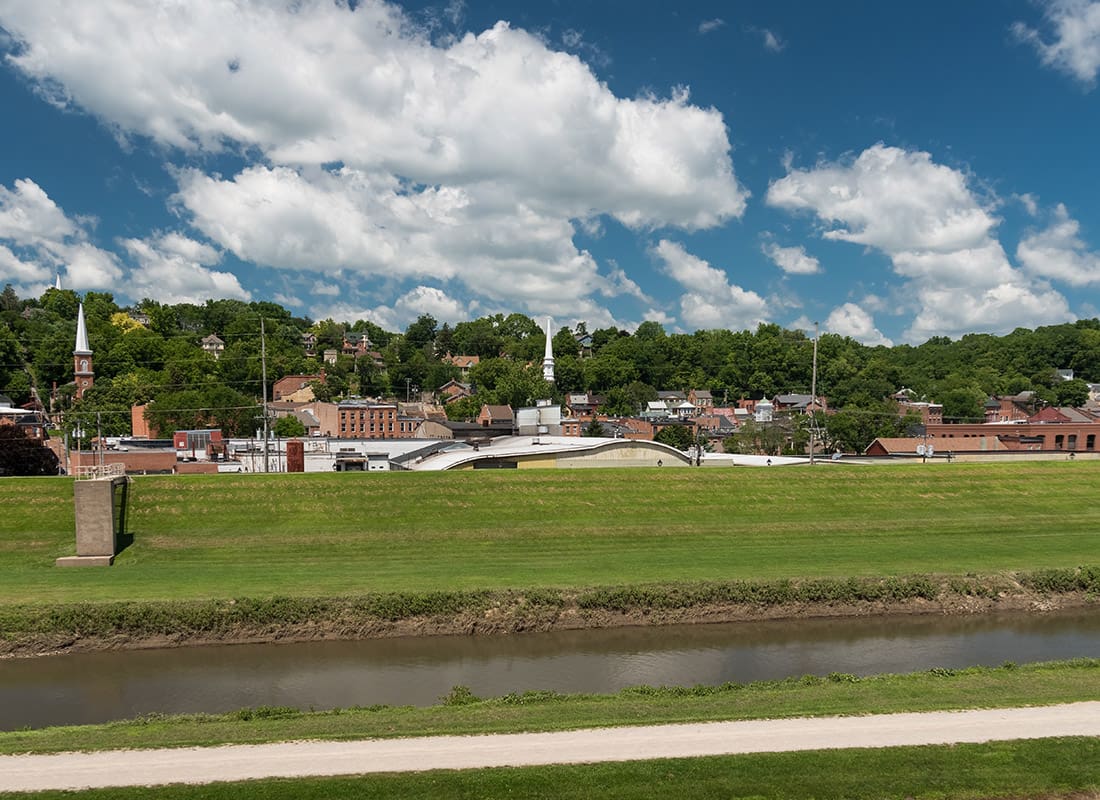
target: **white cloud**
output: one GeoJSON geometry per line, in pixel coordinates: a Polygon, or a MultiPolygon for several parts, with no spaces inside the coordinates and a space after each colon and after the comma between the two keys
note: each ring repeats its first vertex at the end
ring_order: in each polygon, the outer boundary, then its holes
{"type": "Polygon", "coordinates": [[[1094,87],[1100,67],[1100,3],[1095,0],[1052,0],[1045,9],[1045,16],[1054,33],[1054,40],[1048,42],[1040,32],[1020,22],[1014,23],[1013,30],[1017,37],[1035,47],[1043,64],[1061,71],[1076,79],[1090,89],[1094,87]]]}
{"type": "Polygon", "coordinates": [[[59,248],[59,252],[66,264],[67,284],[76,289],[116,290],[121,288],[123,272],[114,254],[96,247],[86,242],[81,242],[59,248]]]}
{"type": "Polygon", "coordinates": [[[1038,216],[1039,210],[1037,196],[1028,193],[1014,195],[1015,199],[1019,201],[1029,216],[1034,217],[1038,216]]]}
{"type": "Polygon", "coordinates": [[[869,313],[856,304],[848,302],[833,310],[829,315],[825,323],[826,330],[839,335],[850,337],[866,345],[873,346],[883,345],[892,346],[893,342],[882,334],[875,326],[874,320],[869,313]]]}
{"type": "MultiPolygon", "coordinates": [[[[590,297],[605,292],[635,294],[636,284],[625,276],[601,277],[591,256],[572,243],[577,226],[594,235],[608,216],[637,231],[674,226],[689,231],[717,226],[743,214],[749,193],[735,178],[726,123],[719,110],[691,105],[687,88],[676,87],[669,96],[616,97],[580,56],[551,49],[546,40],[502,22],[479,33],[438,36],[443,17],[409,17],[400,7],[373,0],[350,4],[313,0],[278,5],[255,0],[205,0],[156,6],[135,0],[104,0],[92,6],[41,0],[0,10],[0,24],[9,33],[8,62],[59,106],[83,109],[104,121],[121,138],[148,137],[199,162],[205,152],[234,152],[253,162],[234,176],[206,175],[192,168],[178,171],[175,204],[189,223],[220,248],[261,266],[320,273],[319,286],[331,286],[329,275],[384,277],[390,290],[422,281],[462,284],[485,301],[530,311],[550,307],[606,314],[590,297]]],[[[569,31],[565,37],[590,60],[600,64],[599,53],[569,31]]],[[[455,25],[462,8],[444,14],[455,25]]]]}
{"type": "Polygon", "coordinates": [[[848,162],[823,163],[806,170],[792,169],[768,188],[767,203],[780,208],[812,211],[823,225],[823,238],[860,244],[880,250],[892,260],[894,272],[909,282],[900,292],[911,298],[917,307],[916,316],[904,336],[915,342],[934,335],[959,335],[977,330],[1001,332],[1020,326],[1034,326],[1072,319],[1064,296],[1012,266],[994,233],[999,221],[969,188],[965,173],[933,162],[929,154],[887,147],[879,143],[848,162]]]}
{"type": "Polygon", "coordinates": [[[719,29],[726,24],[724,20],[720,18],[713,18],[701,22],[698,27],[698,33],[704,35],[719,29]]]}
{"type": "Polygon", "coordinates": [[[680,299],[681,321],[698,329],[726,328],[735,329],[754,328],[768,317],[767,303],[760,295],[731,284],[724,272],[711,266],[708,262],[689,253],[680,244],[662,239],[651,251],[660,260],[662,270],[688,290],[680,299]]]}
{"type": "Polygon", "coordinates": [[[252,295],[241,286],[237,277],[233,273],[209,269],[220,261],[220,253],[208,245],[174,232],[168,232],[144,239],[126,239],[119,242],[137,265],[131,272],[126,292],[134,298],[150,297],[165,303],[185,303],[202,304],[205,300],[226,298],[250,301],[252,295]]]}
{"type": "Polygon", "coordinates": [[[764,28],[761,32],[763,37],[764,45],[767,50],[777,53],[782,51],[786,47],[786,43],[782,40],[772,31],[764,28]]]}
{"type": "Polygon", "coordinates": [[[14,182],[12,190],[0,185],[0,245],[7,255],[0,259],[0,267],[17,279],[23,275],[22,287],[33,288],[26,281],[38,281],[42,273],[64,272],[66,287],[80,290],[116,288],[122,276],[122,271],[114,254],[99,248],[89,242],[86,229],[94,221],[84,218],[70,218],[32,179],[21,179],[14,182]]]}
{"type": "Polygon", "coordinates": [[[789,274],[815,274],[821,271],[820,263],[817,258],[808,255],[803,246],[793,247],[782,247],[773,242],[767,242],[762,245],[762,250],[780,269],[789,274]]]}
{"type": "Polygon", "coordinates": [[[328,318],[353,321],[360,319],[366,319],[389,331],[403,331],[422,314],[430,314],[441,324],[445,322],[452,324],[471,318],[472,307],[450,296],[438,288],[419,285],[402,295],[391,305],[379,305],[372,307],[360,307],[347,302],[326,305],[320,304],[313,307],[310,312],[318,319],[328,318]]]}
{"type": "Polygon", "coordinates": [[[889,251],[928,250],[947,252],[984,243],[998,220],[983,208],[968,187],[966,176],[957,170],[933,163],[930,154],[887,147],[880,143],[867,149],[851,163],[822,164],[810,170],[794,170],[768,188],[767,203],[790,210],[807,209],[814,211],[829,227],[824,234],[825,238],[868,245],[889,251]]]}
{"type": "Polygon", "coordinates": [[[6,9],[0,19],[20,45],[8,61],[63,102],[89,110],[125,134],[138,133],[175,147],[217,150],[229,145],[259,148],[274,164],[300,166],[340,163],[367,171],[398,175],[420,184],[460,186],[491,184],[498,195],[522,201],[540,212],[575,218],[607,213],[630,227],[674,225],[691,229],[713,226],[742,213],[747,193],[734,179],[726,127],[719,111],[691,106],[685,91],[668,98],[616,98],[579,57],[549,49],[541,39],[503,23],[439,47],[418,33],[398,7],[368,0],[351,9],[339,3],[305,0],[290,6],[253,1],[205,0],[166,6],[125,0],[73,5],[60,0],[43,0],[6,9]],[[74,47],[73,41],[96,42],[96,47],[74,47]]]}
{"type": "Polygon", "coordinates": [[[5,245],[0,244],[0,283],[10,283],[21,286],[27,286],[47,281],[53,276],[50,269],[36,262],[23,260],[5,245]]]}
{"type": "Polygon", "coordinates": [[[79,232],[76,226],[34,181],[27,179],[16,179],[11,190],[0,184],[0,239],[8,240],[19,246],[29,246],[34,247],[48,245],[78,236],[79,232]]]}
{"type": "Polygon", "coordinates": [[[624,270],[614,263],[606,281],[606,286],[600,293],[606,296],[627,295],[632,296],[644,303],[652,305],[654,301],[641,288],[636,282],[629,278],[624,270]]]}
{"type": "Polygon", "coordinates": [[[1090,251],[1079,236],[1080,228],[1079,222],[1071,217],[1064,205],[1060,204],[1055,208],[1053,222],[1044,230],[1032,233],[1021,240],[1017,249],[1017,258],[1024,268],[1036,276],[1062,281],[1073,286],[1084,286],[1100,283],[1100,252],[1090,251]]]}
{"type": "Polygon", "coordinates": [[[182,172],[176,201],[189,217],[192,224],[212,240],[244,260],[293,271],[341,272],[397,280],[457,280],[484,297],[512,302],[532,312],[554,301],[567,308],[608,284],[598,275],[594,258],[572,245],[574,229],[568,220],[540,215],[529,207],[500,208],[492,198],[453,188],[410,189],[391,176],[373,176],[348,168],[333,172],[314,171],[309,177],[291,168],[251,167],[227,182],[192,171],[182,172]]]}

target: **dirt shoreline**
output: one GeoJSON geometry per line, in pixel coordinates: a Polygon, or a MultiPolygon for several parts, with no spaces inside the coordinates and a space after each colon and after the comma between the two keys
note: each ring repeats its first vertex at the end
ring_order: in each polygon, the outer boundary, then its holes
{"type": "Polygon", "coordinates": [[[621,627],[903,615],[976,615],[1005,612],[1038,614],[1093,605],[1097,598],[1084,592],[1042,594],[1021,590],[985,597],[946,593],[934,599],[915,598],[899,601],[801,602],[767,605],[740,603],[710,603],[677,608],[638,607],[620,610],[582,608],[569,602],[561,606],[499,605],[484,610],[389,619],[370,617],[312,620],[302,623],[264,623],[256,625],[238,625],[216,632],[141,635],[118,633],[82,637],[69,633],[32,633],[0,638],[0,659],[36,657],[69,653],[219,645],[424,636],[490,636],[561,630],[602,629],[621,627]]]}

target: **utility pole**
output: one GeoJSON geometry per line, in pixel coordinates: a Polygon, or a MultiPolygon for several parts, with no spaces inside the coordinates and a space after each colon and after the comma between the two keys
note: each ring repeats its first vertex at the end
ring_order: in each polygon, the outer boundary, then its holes
{"type": "Polygon", "coordinates": [[[101,468],[105,465],[104,443],[102,435],[101,416],[101,412],[96,412],[97,421],[97,438],[99,450],[99,457],[98,461],[101,468]]]}
{"type": "MultiPolygon", "coordinates": [[[[813,343],[812,375],[811,384],[811,396],[810,403],[811,407],[816,404],[817,353],[818,351],[818,323],[815,321],[815,331],[813,343]]],[[[817,424],[816,419],[816,412],[811,411],[810,440],[810,448],[809,463],[812,467],[815,463],[816,431],[817,424]]]]}
{"type": "Polygon", "coordinates": [[[268,408],[266,378],[266,344],[264,322],[262,315],[260,319],[261,327],[261,355],[262,377],[263,417],[263,434],[264,438],[263,451],[264,474],[269,472],[268,447],[269,434],[268,423],[268,408]]]}

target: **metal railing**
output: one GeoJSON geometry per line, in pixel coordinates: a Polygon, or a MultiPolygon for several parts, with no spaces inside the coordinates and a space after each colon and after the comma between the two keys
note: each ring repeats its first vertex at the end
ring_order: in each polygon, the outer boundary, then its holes
{"type": "Polygon", "coordinates": [[[78,465],[73,468],[73,473],[76,479],[94,479],[120,477],[125,476],[125,465],[120,463],[102,465],[78,465]]]}

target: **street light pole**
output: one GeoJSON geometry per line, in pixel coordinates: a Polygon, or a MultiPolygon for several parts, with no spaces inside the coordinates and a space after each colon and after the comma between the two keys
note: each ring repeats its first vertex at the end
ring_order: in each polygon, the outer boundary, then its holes
{"type": "Polygon", "coordinates": [[[818,323],[815,322],[815,333],[813,343],[813,351],[810,406],[811,410],[810,441],[810,445],[809,462],[810,466],[814,465],[816,441],[816,413],[812,410],[816,402],[817,355],[818,351],[818,323]]]}
{"type": "Polygon", "coordinates": [[[263,416],[263,432],[264,436],[263,451],[264,474],[269,472],[269,457],[268,448],[269,432],[268,407],[266,377],[266,345],[264,319],[261,315],[260,321],[261,325],[261,356],[262,378],[263,416]]]}

